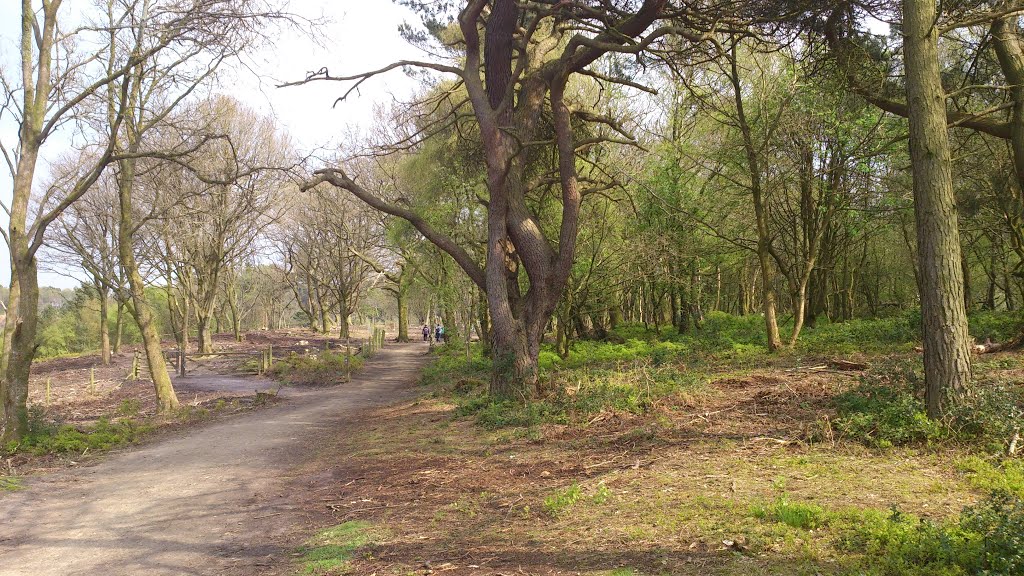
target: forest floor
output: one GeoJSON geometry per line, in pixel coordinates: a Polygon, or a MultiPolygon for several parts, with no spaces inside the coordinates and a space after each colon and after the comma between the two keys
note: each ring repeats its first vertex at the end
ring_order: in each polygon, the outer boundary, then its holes
{"type": "MultiPolygon", "coordinates": [[[[910,345],[894,351],[765,354],[745,345],[711,355],[680,341],[633,339],[622,345],[583,342],[565,362],[545,356],[548,396],[527,406],[495,403],[486,398],[487,362],[453,347],[428,358],[424,344],[390,345],[368,361],[348,385],[294,388],[284,401],[258,411],[187,429],[71,470],[29,478],[18,490],[0,496],[0,574],[185,574],[444,575],[583,574],[613,576],[677,574],[705,575],[970,574],[963,550],[979,543],[964,528],[964,511],[984,504],[997,487],[1024,494],[1024,467],[1019,459],[1006,459],[954,437],[941,437],[904,395],[872,404],[873,418],[858,436],[840,400],[875,395],[921,361],[910,345]],[[906,431],[919,439],[892,445],[885,439],[906,431]]],[[[1024,356],[1016,352],[979,356],[976,369],[985,382],[1004,382],[1019,390],[1024,379],[1024,356]]],[[[1020,538],[1020,518],[994,516],[1004,527],[990,534],[1020,538]]]]}
{"type": "MultiPolygon", "coordinates": [[[[880,531],[864,538],[888,542],[951,520],[987,493],[986,468],[967,448],[958,446],[874,449],[838,437],[830,427],[836,395],[855,386],[863,375],[856,364],[893,359],[859,355],[839,369],[829,367],[827,359],[788,358],[745,369],[724,364],[705,384],[660,398],[643,415],[604,409],[573,423],[488,426],[472,419],[462,392],[481,383],[454,378],[432,394],[403,404],[383,407],[335,432],[323,452],[333,457],[312,463],[300,485],[310,509],[326,507],[332,518],[309,540],[302,568],[307,574],[426,575],[594,574],[620,576],[648,574],[776,574],[781,575],[864,574],[864,567],[879,566],[864,549],[843,549],[843,536],[869,527],[880,531]]],[[[1019,355],[1003,354],[986,357],[988,364],[1013,366],[1005,375],[1020,381],[1019,355]]],[[[889,567],[876,572],[903,574],[912,567],[889,567]]]]}
{"type": "Polygon", "coordinates": [[[352,381],[341,386],[295,389],[284,402],[255,412],[242,414],[113,454],[76,469],[27,478],[20,490],[0,496],[0,575],[17,575],[174,574],[246,575],[290,571],[295,549],[312,529],[323,522],[323,506],[309,508],[305,493],[294,490],[296,482],[305,482],[302,470],[322,465],[324,438],[334,438],[361,410],[410,397],[410,388],[425,361],[425,345],[388,346],[366,362],[366,370],[354,375],[352,381]]]}

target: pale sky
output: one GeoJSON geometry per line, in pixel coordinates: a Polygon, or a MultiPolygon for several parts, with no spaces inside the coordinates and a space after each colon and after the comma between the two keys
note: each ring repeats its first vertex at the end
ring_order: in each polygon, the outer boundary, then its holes
{"type": "MultiPolygon", "coordinates": [[[[399,59],[424,59],[424,55],[404,41],[397,32],[402,21],[416,22],[414,14],[388,0],[291,0],[290,11],[312,19],[325,18],[328,22],[322,29],[321,46],[305,34],[296,32],[280,37],[273,46],[251,56],[253,71],[241,69],[223,75],[216,92],[229,94],[276,118],[280,127],[288,132],[301,149],[309,151],[339,143],[347,132],[369,129],[374,104],[404,99],[417,85],[398,70],[363,84],[359,93],[331,108],[344,89],[340,83],[322,82],[299,87],[275,88],[280,81],[303,79],[307,71],[328,67],[332,75],[350,74],[378,68],[399,59]]],[[[0,63],[9,73],[18,67],[20,3],[13,0],[0,0],[0,63]]],[[[55,273],[41,272],[39,284],[62,287],[78,286],[78,281],[55,273]]],[[[6,145],[13,146],[17,128],[13,123],[0,123],[0,137],[6,145]]],[[[7,284],[11,275],[5,247],[0,242],[0,280],[7,284]]],[[[66,145],[57,137],[46,144],[44,155],[48,158],[58,157],[66,145]]],[[[68,0],[62,10],[69,14],[82,9],[91,9],[93,2],[85,0],[68,0]]],[[[5,167],[0,180],[0,196],[8,203],[11,193],[11,178],[5,167]]],[[[36,181],[45,180],[45,173],[40,173],[36,181]]]]}

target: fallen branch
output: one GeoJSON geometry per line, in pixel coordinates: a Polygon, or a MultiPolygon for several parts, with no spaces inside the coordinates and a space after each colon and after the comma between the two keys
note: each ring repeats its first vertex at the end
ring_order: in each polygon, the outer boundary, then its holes
{"type": "Polygon", "coordinates": [[[990,339],[986,339],[985,343],[981,344],[976,344],[972,347],[977,354],[984,354],[1018,349],[1024,345],[1024,333],[1016,337],[1004,342],[998,343],[993,343],[990,339]]]}

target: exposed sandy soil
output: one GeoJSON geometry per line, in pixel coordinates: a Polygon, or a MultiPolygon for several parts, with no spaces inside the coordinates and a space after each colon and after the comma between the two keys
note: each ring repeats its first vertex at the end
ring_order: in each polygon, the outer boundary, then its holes
{"type": "Polygon", "coordinates": [[[371,359],[351,383],[335,387],[297,390],[275,407],[239,415],[159,441],[105,457],[98,464],[29,479],[25,490],[0,496],[0,574],[5,576],[78,575],[196,574],[239,575],[285,573],[290,570],[291,552],[323,518],[296,489],[295,481],[320,458],[324,438],[358,418],[362,410],[410,397],[426,350],[425,344],[390,345],[371,359]]]}

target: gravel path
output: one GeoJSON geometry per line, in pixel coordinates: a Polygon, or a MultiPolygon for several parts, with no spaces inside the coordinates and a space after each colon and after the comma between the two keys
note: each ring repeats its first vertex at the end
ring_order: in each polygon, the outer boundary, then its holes
{"type": "Polygon", "coordinates": [[[315,457],[319,438],[365,408],[408,398],[425,359],[426,345],[388,345],[347,385],[293,393],[280,405],[239,416],[108,457],[98,464],[29,480],[26,491],[0,496],[0,576],[141,575],[213,575],[278,573],[288,562],[291,550],[281,545],[296,533],[306,530],[300,510],[292,504],[284,487],[295,468],[315,457]]]}

